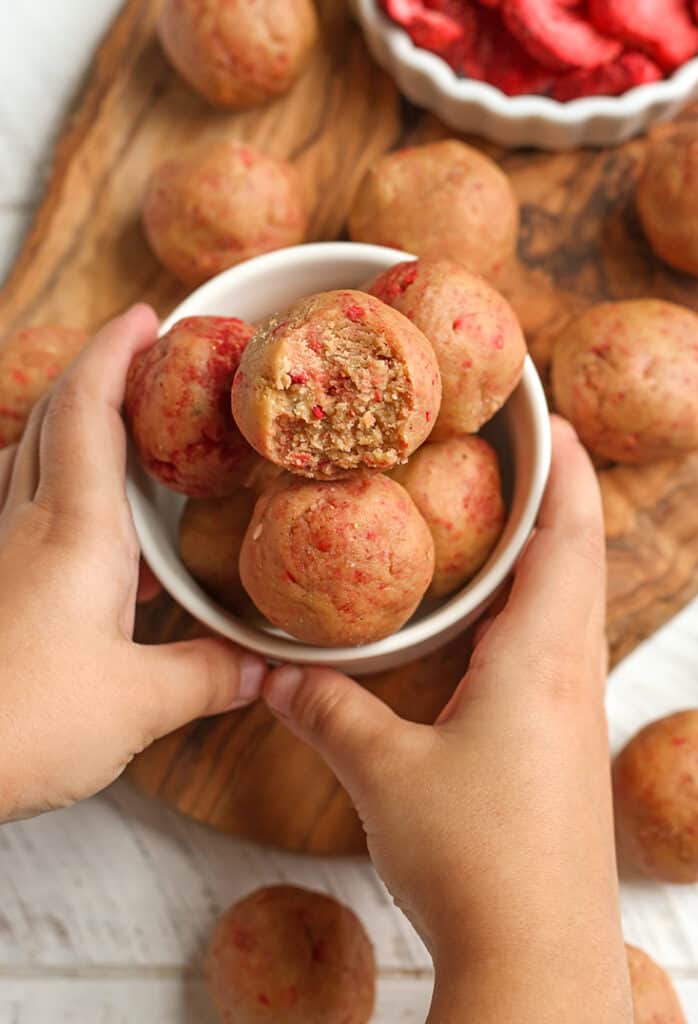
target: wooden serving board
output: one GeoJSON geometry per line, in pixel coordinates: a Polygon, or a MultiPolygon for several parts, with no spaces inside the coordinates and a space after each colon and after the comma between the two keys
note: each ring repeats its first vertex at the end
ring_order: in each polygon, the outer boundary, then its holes
{"type": "MultiPolygon", "coordinates": [[[[145,180],[155,161],[204,137],[237,136],[294,161],[303,176],[313,208],[309,239],[340,238],[351,198],[371,159],[388,148],[450,134],[440,123],[403,102],[391,81],[372,63],[344,0],[321,0],[322,40],[306,73],[290,94],[265,108],[234,115],[212,111],[184,86],[166,64],[154,36],[157,0],[129,0],[98,52],[79,100],[58,143],[51,181],[31,232],[0,297],[2,335],[27,324],[51,321],[93,328],[135,300],[146,299],[165,315],[186,291],[162,270],[149,252],[138,221],[145,180]]],[[[656,295],[698,307],[698,282],[665,269],[652,257],[633,215],[632,193],[647,141],[639,140],[614,150],[553,154],[489,149],[510,175],[523,209],[518,263],[506,288],[524,324],[534,358],[545,375],[552,335],[571,313],[601,299],[656,295]]],[[[144,791],[215,827],[295,850],[341,853],[363,850],[362,829],[346,795],[316,756],[291,737],[261,706],[216,719],[199,722],[154,745],[131,766],[130,777],[144,791]]],[[[641,469],[613,468],[602,471],[609,553],[609,641],[615,663],[698,592],[698,455],[641,469]]],[[[424,662],[363,681],[406,716],[426,721],[435,717],[462,674],[469,656],[465,639],[424,662]]],[[[149,643],[192,634],[198,627],[165,595],[139,614],[138,638],[149,643]]],[[[698,106],[682,116],[698,122],[698,106]]]]}

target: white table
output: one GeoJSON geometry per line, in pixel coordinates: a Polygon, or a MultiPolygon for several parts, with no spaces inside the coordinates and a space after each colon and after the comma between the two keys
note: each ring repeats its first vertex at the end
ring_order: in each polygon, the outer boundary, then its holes
{"type": "MultiPolygon", "coordinates": [[[[266,851],[204,829],[135,794],[123,781],[100,797],[69,810],[0,829],[0,1024],[146,1024],[208,1024],[211,1020],[200,975],[202,945],[215,917],[229,902],[258,885],[285,879],[330,891],[357,909],[375,941],[380,969],[379,999],[375,1019],[380,1024],[422,1024],[432,986],[429,960],[420,942],[386,895],[370,866],[361,861],[309,859],[266,851]]],[[[9,267],[42,187],[54,132],[83,75],[93,49],[121,0],[6,0],[0,6],[0,278],[9,267]]],[[[608,700],[612,738],[615,749],[644,722],[675,709],[698,703],[698,605],[697,601],[637,651],[612,676],[608,700]]],[[[646,949],[673,972],[691,1024],[698,1024],[698,887],[664,887],[638,884],[622,886],[625,937],[646,949]]]]}

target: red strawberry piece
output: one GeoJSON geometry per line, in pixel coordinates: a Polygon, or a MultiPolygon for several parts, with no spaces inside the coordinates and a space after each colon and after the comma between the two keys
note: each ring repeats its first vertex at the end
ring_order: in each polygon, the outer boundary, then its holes
{"type": "Polygon", "coordinates": [[[610,96],[619,95],[638,85],[659,80],[664,76],[657,64],[644,54],[635,52],[626,52],[616,61],[592,70],[577,70],[558,77],[550,91],[552,97],[561,102],[565,102],[584,97],[601,95],[610,96]]]}
{"type": "Polygon", "coordinates": [[[483,10],[477,12],[477,26],[474,34],[475,44],[468,47],[456,42],[444,56],[459,73],[477,80],[485,80],[508,95],[534,94],[547,91],[552,79],[551,71],[535,61],[508,31],[497,13],[483,10]]]}
{"type": "Polygon", "coordinates": [[[407,30],[415,45],[439,53],[449,45],[465,36],[466,28],[461,21],[450,15],[426,6],[424,0],[382,0],[383,6],[390,18],[407,30]]]}
{"type": "Polygon", "coordinates": [[[572,68],[592,68],[611,62],[622,50],[619,42],[600,33],[577,8],[571,8],[566,0],[502,0],[502,11],[506,25],[533,58],[553,70],[566,70],[572,68]]]}
{"type": "Polygon", "coordinates": [[[698,29],[691,20],[685,0],[589,0],[588,7],[591,20],[599,30],[646,51],[665,69],[672,70],[684,63],[698,52],[698,29]]]}

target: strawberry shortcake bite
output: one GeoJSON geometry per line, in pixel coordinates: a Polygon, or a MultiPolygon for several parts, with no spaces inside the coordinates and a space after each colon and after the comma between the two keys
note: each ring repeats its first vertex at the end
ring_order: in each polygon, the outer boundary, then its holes
{"type": "Polygon", "coordinates": [[[327,647],[364,644],[381,639],[398,630],[414,612],[431,582],[434,569],[434,546],[430,532],[412,499],[402,486],[382,474],[356,473],[347,479],[325,483],[284,475],[258,501],[242,545],[239,573],[248,595],[269,621],[306,643],[327,647]]]}
{"type": "Polygon", "coordinates": [[[399,263],[378,276],[369,286],[369,291],[407,316],[426,336],[435,350],[441,374],[443,393],[441,407],[431,438],[440,440],[476,431],[499,410],[520,380],[526,353],[524,336],[515,313],[508,301],[483,279],[449,260],[422,260],[399,263]]]}
{"type": "Polygon", "coordinates": [[[233,387],[233,410],[237,424],[248,442],[264,457],[294,473],[320,479],[337,479],[356,469],[388,470],[403,462],[428,436],[438,415],[441,398],[441,382],[436,355],[425,335],[408,319],[373,296],[358,291],[346,290],[315,294],[300,301],[285,312],[271,317],[259,327],[244,353],[233,387]]]}
{"type": "Polygon", "coordinates": [[[145,469],[162,484],[187,495],[204,498],[226,496],[242,484],[256,456],[236,428],[230,409],[230,388],[244,348],[255,329],[240,319],[228,317],[190,317],[179,321],[149,349],[135,358],[128,373],[125,408],[133,439],[145,469]]]}

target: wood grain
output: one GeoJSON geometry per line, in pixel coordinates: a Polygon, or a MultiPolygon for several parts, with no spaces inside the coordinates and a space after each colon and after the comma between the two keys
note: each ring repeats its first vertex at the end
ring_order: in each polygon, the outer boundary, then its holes
{"type": "MultiPolygon", "coordinates": [[[[322,40],[306,73],[287,96],[263,109],[235,115],[212,112],[177,79],[165,62],[154,37],[157,0],[128,0],[99,52],[79,102],[62,133],[47,194],[13,272],[0,295],[2,335],[26,324],[52,320],[92,328],[137,299],[149,300],[164,315],[186,292],[156,264],[140,231],[139,210],[146,178],[156,160],[203,137],[236,136],[294,160],[301,173],[313,207],[310,239],[339,237],[352,196],[368,164],[377,154],[398,144],[441,137],[449,133],[438,121],[401,101],[391,81],[373,65],[343,0],[322,2],[322,40]]],[[[658,264],[645,244],[633,212],[632,193],[648,142],[637,140],[615,150],[553,154],[489,149],[510,175],[523,208],[519,258],[505,286],[527,331],[531,350],[544,376],[554,334],[572,313],[602,299],[656,294],[698,308],[697,283],[658,264]]],[[[260,709],[193,726],[157,744],[135,763],[130,775],[144,790],[215,826],[295,849],[341,852],[360,848],[361,832],[354,811],[325,768],[260,709]]],[[[698,456],[641,469],[612,467],[600,473],[606,513],[609,563],[609,642],[614,663],[677,611],[698,589],[698,456]]],[[[414,718],[434,716],[462,670],[465,652],[455,651],[374,682],[378,693],[414,718]]],[[[164,597],[141,615],[137,635],[148,642],[185,635],[193,629],[185,614],[164,597]]],[[[698,121],[698,106],[682,117],[698,121]]]]}

